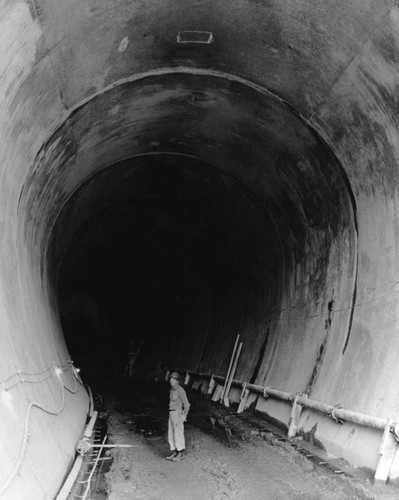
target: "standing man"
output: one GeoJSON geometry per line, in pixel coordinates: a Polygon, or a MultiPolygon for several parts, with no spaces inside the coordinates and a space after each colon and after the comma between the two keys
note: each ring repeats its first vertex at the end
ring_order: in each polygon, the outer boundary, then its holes
{"type": "Polygon", "coordinates": [[[165,459],[177,462],[185,458],[184,451],[185,447],[184,428],[184,422],[186,421],[190,406],[185,390],[180,385],[180,376],[178,372],[171,372],[169,379],[171,388],[170,391],[169,416],[168,431],[168,440],[172,454],[165,459]]]}

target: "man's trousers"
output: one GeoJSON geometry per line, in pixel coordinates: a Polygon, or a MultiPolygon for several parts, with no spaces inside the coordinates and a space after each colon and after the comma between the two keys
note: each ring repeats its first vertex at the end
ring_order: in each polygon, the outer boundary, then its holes
{"type": "Polygon", "coordinates": [[[181,411],[169,411],[168,434],[168,439],[171,450],[176,450],[180,451],[185,449],[184,426],[184,415],[181,414],[181,411]]]}

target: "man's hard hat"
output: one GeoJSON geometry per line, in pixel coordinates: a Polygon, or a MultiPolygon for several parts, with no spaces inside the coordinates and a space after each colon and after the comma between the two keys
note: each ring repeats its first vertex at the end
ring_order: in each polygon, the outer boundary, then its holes
{"type": "Polygon", "coordinates": [[[169,379],[172,378],[177,379],[175,380],[180,381],[180,374],[177,372],[175,371],[171,373],[169,377],[169,379]]]}

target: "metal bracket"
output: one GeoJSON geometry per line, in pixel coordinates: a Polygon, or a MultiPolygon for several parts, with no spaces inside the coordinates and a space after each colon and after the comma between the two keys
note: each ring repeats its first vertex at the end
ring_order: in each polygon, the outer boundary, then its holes
{"type": "Polygon", "coordinates": [[[302,411],[302,406],[298,403],[298,399],[303,396],[302,393],[296,393],[292,395],[291,399],[292,403],[289,426],[287,434],[287,437],[290,439],[295,437],[298,429],[299,421],[302,411]]]}
{"type": "Polygon", "coordinates": [[[336,418],[335,412],[337,409],[341,409],[343,408],[342,405],[338,404],[334,406],[333,410],[332,410],[330,415],[336,423],[341,424],[345,423],[343,422],[345,421],[341,419],[337,417],[336,418]]]}
{"type": "Polygon", "coordinates": [[[380,458],[379,459],[374,478],[376,482],[385,483],[387,481],[392,463],[396,448],[397,441],[392,435],[392,427],[393,423],[392,420],[388,420],[385,427],[383,434],[381,443],[379,451],[380,458]]]}
{"type": "Polygon", "coordinates": [[[250,393],[249,389],[247,389],[247,384],[245,381],[242,385],[242,391],[240,397],[240,402],[237,411],[237,413],[241,413],[244,411],[247,400],[250,393]]]}
{"type": "Polygon", "coordinates": [[[82,456],[86,455],[89,451],[90,449],[95,448],[122,448],[140,447],[140,445],[117,444],[94,444],[85,439],[84,439],[80,441],[79,441],[76,447],[77,452],[82,456]]]}
{"type": "Polygon", "coordinates": [[[212,373],[211,379],[210,379],[207,391],[207,394],[211,394],[214,388],[215,384],[214,376],[212,373]]]}

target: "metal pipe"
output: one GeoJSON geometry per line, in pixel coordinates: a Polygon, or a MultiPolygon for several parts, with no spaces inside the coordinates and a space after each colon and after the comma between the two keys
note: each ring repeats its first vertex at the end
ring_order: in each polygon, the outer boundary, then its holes
{"type": "Polygon", "coordinates": [[[89,423],[86,428],[84,433],[84,437],[91,437],[98,414],[98,412],[96,411],[94,411],[89,423]]]}
{"type": "MultiPolygon", "coordinates": [[[[388,420],[384,418],[376,417],[327,404],[321,403],[315,400],[309,399],[304,395],[299,394],[297,401],[302,407],[315,410],[321,413],[327,414],[335,419],[340,419],[355,424],[379,430],[384,430],[388,420]]],[[[259,393],[267,397],[268,396],[291,403],[296,395],[282,391],[277,390],[273,388],[247,383],[246,386],[251,392],[259,393]]],[[[233,386],[242,386],[244,382],[233,379],[231,382],[233,386]]],[[[223,382],[225,377],[213,374],[213,377],[216,381],[223,382]]],[[[210,379],[210,375],[191,372],[191,374],[210,379]]],[[[395,428],[395,422],[392,427],[395,428]]]]}
{"type": "Polygon", "coordinates": [[[57,496],[55,500],[66,500],[71,490],[73,485],[75,482],[81,468],[83,461],[83,456],[78,455],[74,462],[73,466],[67,478],[57,496]]]}
{"type": "Polygon", "coordinates": [[[88,384],[85,384],[85,387],[88,393],[90,399],[89,408],[89,414],[90,418],[93,414],[94,408],[94,401],[93,394],[91,388],[88,384]]]}
{"type": "MultiPolygon", "coordinates": [[[[399,440],[399,423],[386,419],[344,409],[339,405],[334,406],[322,403],[308,398],[306,394],[296,393],[292,394],[271,388],[243,382],[234,379],[229,381],[229,386],[233,385],[242,387],[253,392],[262,394],[265,398],[269,396],[292,404],[291,420],[288,435],[292,437],[296,432],[296,424],[293,420],[295,416],[295,406],[303,408],[311,409],[330,416],[335,422],[340,423],[346,422],[378,430],[383,432],[381,447],[379,452],[380,456],[375,474],[376,481],[385,483],[388,478],[394,454],[396,449],[396,445],[399,440]]],[[[224,380],[224,377],[212,375],[213,379],[220,382],[224,380]]],[[[199,376],[203,378],[209,378],[208,374],[197,374],[191,371],[191,374],[199,376]]]]}
{"type": "Polygon", "coordinates": [[[90,448],[124,448],[141,447],[141,445],[120,444],[90,444],[90,448]]]}
{"type": "MultiPolygon", "coordinates": [[[[66,500],[78,475],[82,465],[83,461],[83,456],[78,455],[74,462],[73,466],[67,478],[57,496],[55,500],[66,500]]],[[[98,413],[97,411],[94,411],[89,423],[86,427],[84,434],[84,437],[87,438],[91,437],[98,413]]]]}
{"type": "Polygon", "coordinates": [[[329,414],[336,417],[336,418],[356,424],[369,427],[380,430],[384,429],[388,420],[383,418],[368,415],[336,407],[318,402],[314,400],[310,400],[299,396],[298,401],[299,404],[305,407],[313,409],[320,412],[329,414]]]}
{"type": "Polygon", "coordinates": [[[90,490],[90,485],[92,477],[95,471],[104,445],[107,438],[107,435],[105,435],[101,445],[100,444],[100,449],[96,458],[89,476],[87,480],[87,486],[85,491],[82,497],[82,500],[85,500],[90,490]]]}

